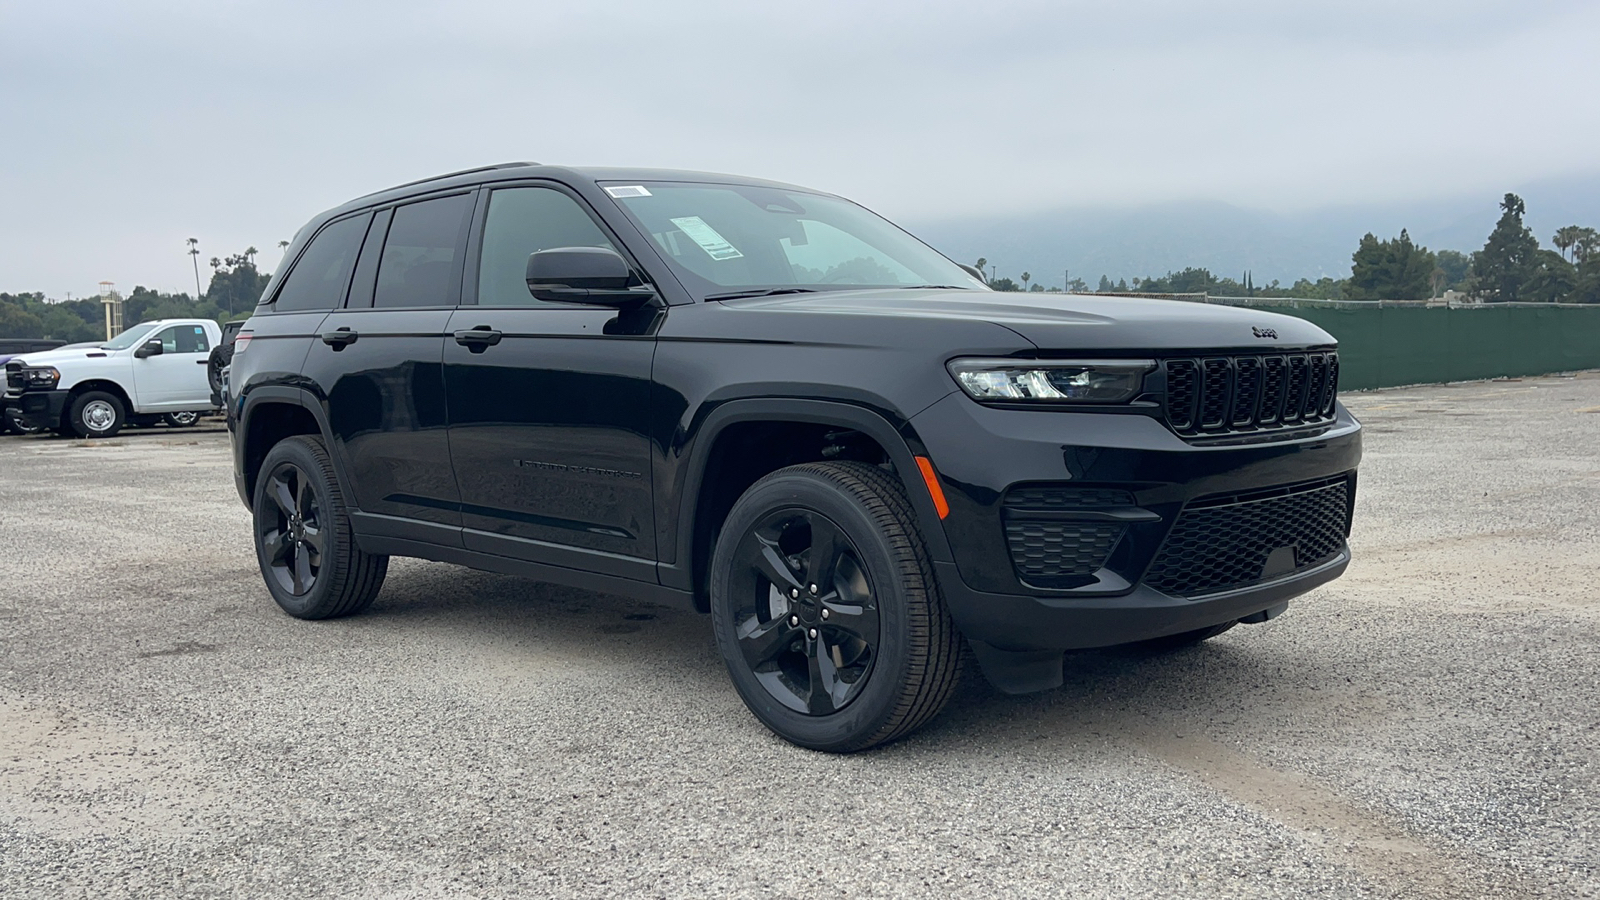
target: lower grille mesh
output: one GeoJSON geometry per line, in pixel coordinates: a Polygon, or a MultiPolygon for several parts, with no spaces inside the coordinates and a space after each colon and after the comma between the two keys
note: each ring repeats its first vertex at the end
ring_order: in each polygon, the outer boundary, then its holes
{"type": "Polygon", "coordinates": [[[1013,561],[1019,573],[1034,583],[1044,579],[1091,575],[1102,566],[1124,531],[1121,524],[1035,521],[1008,521],[1004,529],[1013,561]]]}
{"type": "Polygon", "coordinates": [[[1234,589],[1311,568],[1333,558],[1343,546],[1349,523],[1349,479],[1342,477],[1337,480],[1298,487],[1270,496],[1254,499],[1225,498],[1192,502],[1181,514],[1143,580],[1146,585],[1173,596],[1192,597],[1234,589]],[[1273,571],[1266,571],[1269,557],[1275,557],[1273,571]]]}

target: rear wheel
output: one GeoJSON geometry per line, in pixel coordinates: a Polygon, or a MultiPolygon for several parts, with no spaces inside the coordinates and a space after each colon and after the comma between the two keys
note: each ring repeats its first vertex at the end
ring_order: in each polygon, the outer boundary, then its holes
{"type": "Polygon", "coordinates": [[[88,391],[72,401],[69,414],[69,425],[78,436],[86,438],[101,438],[115,436],[126,423],[127,414],[120,399],[114,395],[103,391],[88,391]]]}
{"type": "Polygon", "coordinates": [[[166,413],[163,418],[167,425],[174,428],[191,427],[199,421],[201,413],[192,411],[166,413]]]}
{"type": "Polygon", "coordinates": [[[860,463],[802,464],[773,473],[754,484],[734,505],[717,540],[712,560],[710,594],[715,637],[737,690],[750,710],[776,734],[803,747],[836,752],[858,751],[897,739],[922,726],[941,710],[955,688],[961,640],[945,608],[912,510],[898,483],[876,467],[860,463]]]}
{"type": "Polygon", "coordinates": [[[259,565],[271,596],[285,612],[302,619],[323,619],[355,614],[367,608],[380,590],[386,574],[388,557],[363,553],[356,544],[346,506],[330,460],[320,440],[306,436],[286,438],[269,451],[260,470],[253,505],[255,541],[259,565]]]}

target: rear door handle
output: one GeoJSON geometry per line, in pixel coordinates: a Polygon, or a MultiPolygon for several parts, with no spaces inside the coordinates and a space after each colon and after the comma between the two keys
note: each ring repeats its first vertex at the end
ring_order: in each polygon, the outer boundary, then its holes
{"type": "Polygon", "coordinates": [[[459,345],[466,346],[471,352],[480,353],[489,347],[496,345],[501,341],[502,333],[487,325],[481,325],[469,330],[456,331],[453,335],[455,340],[459,345]]]}
{"type": "Polygon", "coordinates": [[[342,350],[346,346],[355,342],[359,337],[358,333],[347,327],[340,327],[334,331],[321,334],[322,341],[336,351],[342,350]]]}
{"type": "Polygon", "coordinates": [[[201,365],[209,365],[209,359],[198,359],[200,360],[195,360],[196,364],[201,365]]]}

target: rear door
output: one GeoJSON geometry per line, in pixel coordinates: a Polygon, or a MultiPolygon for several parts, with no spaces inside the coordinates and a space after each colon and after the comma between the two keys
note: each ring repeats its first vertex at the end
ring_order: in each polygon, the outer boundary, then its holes
{"type": "Polygon", "coordinates": [[[209,388],[205,367],[211,347],[206,328],[202,324],[169,325],[145,340],[161,340],[163,353],[142,358],[131,357],[136,410],[142,412],[204,407],[209,404],[209,388]]]}
{"type": "Polygon", "coordinates": [[[475,245],[468,300],[452,317],[444,347],[445,377],[450,415],[449,445],[460,485],[466,548],[654,582],[654,539],[649,448],[645,427],[656,315],[534,300],[523,278],[529,255],[537,250],[573,246],[620,247],[577,197],[554,183],[502,187],[488,192],[475,245]],[[493,344],[473,338],[474,331],[498,334],[493,344]]]}
{"type": "Polygon", "coordinates": [[[459,546],[460,501],[449,453],[442,356],[446,327],[460,295],[465,240],[477,192],[470,190],[424,198],[377,211],[368,230],[345,308],[334,312],[322,324],[306,360],[305,373],[314,383],[334,437],[335,450],[350,480],[346,493],[363,514],[359,526],[365,531],[459,546]]]}

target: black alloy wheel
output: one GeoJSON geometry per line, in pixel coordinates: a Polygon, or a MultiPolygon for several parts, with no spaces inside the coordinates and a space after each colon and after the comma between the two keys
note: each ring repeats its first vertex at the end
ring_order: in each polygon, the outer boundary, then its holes
{"type": "Polygon", "coordinates": [[[367,608],[382,587],[389,557],[364,553],[357,544],[333,465],[321,441],[308,435],[284,439],[268,452],[257,477],[252,508],[258,562],[269,593],[285,612],[302,619],[323,619],[353,614],[367,608]]]}
{"type": "Polygon", "coordinates": [[[307,474],[292,462],[283,462],[268,474],[263,494],[270,508],[257,516],[257,540],[264,553],[265,575],[281,589],[296,597],[304,596],[311,591],[323,566],[327,537],[323,526],[321,506],[307,474]]]}
{"type": "Polygon", "coordinates": [[[776,471],[759,480],[738,499],[724,521],[712,552],[709,589],[714,635],[735,687],[750,711],[780,737],[806,748],[851,753],[901,738],[934,718],[956,687],[961,640],[946,609],[913,512],[898,479],[883,469],[861,462],[805,463],[776,471]]]}
{"type": "Polygon", "coordinates": [[[740,541],[733,563],[737,571],[730,583],[736,592],[735,633],[745,662],[771,696],[790,709],[811,715],[827,715],[844,708],[858,695],[873,667],[880,638],[877,602],[858,552],[836,524],[815,510],[788,508],[771,511],[740,541]]]}

